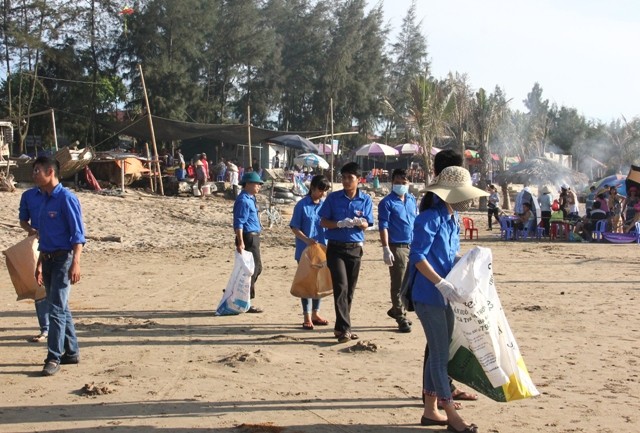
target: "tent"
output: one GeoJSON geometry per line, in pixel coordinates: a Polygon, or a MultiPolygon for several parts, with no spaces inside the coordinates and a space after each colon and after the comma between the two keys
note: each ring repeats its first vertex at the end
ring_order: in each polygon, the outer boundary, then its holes
{"type": "MultiPolygon", "coordinates": [[[[161,141],[184,140],[198,138],[205,138],[213,141],[234,144],[247,143],[248,126],[243,124],[206,124],[173,120],[153,115],[152,118],[156,140],[161,141]]],[[[147,115],[133,121],[120,123],[113,123],[101,122],[103,126],[117,134],[125,134],[141,140],[151,140],[147,115]]],[[[301,131],[297,132],[270,130],[250,126],[252,142],[256,143],[287,134],[312,135],[318,131],[301,131]]]]}

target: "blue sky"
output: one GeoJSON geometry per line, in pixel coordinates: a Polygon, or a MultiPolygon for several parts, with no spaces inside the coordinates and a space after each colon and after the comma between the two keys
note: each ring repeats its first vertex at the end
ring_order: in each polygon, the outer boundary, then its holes
{"type": "MultiPolygon", "coordinates": [[[[483,87],[490,92],[499,84],[505,91],[513,109],[525,110],[522,101],[537,81],[543,89],[543,97],[556,104],[575,108],[588,119],[598,119],[606,122],[624,115],[628,120],[640,114],[640,2],[636,0],[529,0],[417,0],[417,21],[422,20],[422,32],[426,36],[433,75],[442,79],[450,72],[467,73],[473,88],[483,87]]],[[[382,0],[385,16],[396,33],[399,29],[412,0],[382,0]]],[[[370,5],[376,4],[376,0],[369,0],[370,5]]]]}

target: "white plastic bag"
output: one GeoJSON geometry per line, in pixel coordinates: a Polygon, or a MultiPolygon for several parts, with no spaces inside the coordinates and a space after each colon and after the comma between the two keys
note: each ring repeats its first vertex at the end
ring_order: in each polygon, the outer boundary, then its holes
{"type": "Polygon", "coordinates": [[[216,315],[235,315],[246,312],[250,307],[250,294],[251,278],[253,274],[255,266],[253,256],[250,252],[243,250],[241,254],[235,251],[235,256],[234,267],[225,289],[221,300],[215,312],[216,315]]]}
{"type": "Polygon", "coordinates": [[[535,396],[539,394],[530,377],[508,323],[495,287],[492,270],[492,255],[489,248],[475,247],[462,257],[446,278],[459,290],[459,294],[468,301],[464,303],[451,302],[455,317],[455,326],[451,343],[448,370],[450,376],[495,400],[503,402],[535,396]]]}

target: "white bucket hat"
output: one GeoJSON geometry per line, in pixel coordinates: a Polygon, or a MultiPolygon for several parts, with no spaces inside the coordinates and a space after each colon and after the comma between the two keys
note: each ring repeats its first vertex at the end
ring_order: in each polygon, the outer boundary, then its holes
{"type": "Polygon", "coordinates": [[[452,166],[444,168],[430,185],[425,188],[425,191],[431,191],[447,203],[454,204],[484,196],[489,196],[489,193],[473,186],[469,171],[462,167],[456,166],[452,166]]]}

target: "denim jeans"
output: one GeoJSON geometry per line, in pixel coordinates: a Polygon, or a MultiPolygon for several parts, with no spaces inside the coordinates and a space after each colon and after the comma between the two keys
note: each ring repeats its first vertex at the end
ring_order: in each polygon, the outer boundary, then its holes
{"type": "Polygon", "coordinates": [[[48,334],[49,330],[49,307],[46,297],[35,301],[35,308],[39,324],[41,334],[48,334]]]}
{"type": "Polygon", "coordinates": [[[70,356],[78,356],[79,351],[75,328],[68,303],[71,287],[69,273],[74,253],[70,253],[42,261],[42,273],[49,306],[49,321],[48,350],[47,361],[53,360],[59,362],[63,354],[70,356]]]}
{"type": "Polygon", "coordinates": [[[448,377],[447,367],[449,355],[449,346],[452,335],[454,324],[454,314],[449,304],[445,307],[439,306],[434,306],[416,302],[415,305],[415,311],[423,326],[429,347],[429,355],[424,367],[423,382],[423,387],[425,394],[432,396],[437,396],[440,401],[452,401],[452,397],[450,385],[448,377]]]}
{"type": "Polygon", "coordinates": [[[301,301],[303,312],[303,314],[307,314],[311,313],[312,309],[314,311],[318,311],[320,307],[320,299],[304,298],[302,298],[301,301]]]}

